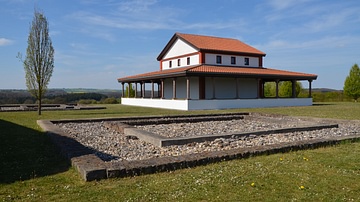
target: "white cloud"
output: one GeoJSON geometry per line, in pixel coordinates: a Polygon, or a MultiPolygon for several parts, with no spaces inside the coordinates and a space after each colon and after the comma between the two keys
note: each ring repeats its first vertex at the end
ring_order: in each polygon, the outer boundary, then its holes
{"type": "Polygon", "coordinates": [[[155,0],[133,0],[129,1],[122,1],[119,5],[119,10],[127,12],[136,13],[142,12],[144,11],[148,11],[150,6],[151,6],[157,3],[157,1],[155,0]]]}
{"type": "Polygon", "coordinates": [[[270,3],[268,4],[276,10],[282,10],[287,9],[296,5],[301,4],[308,1],[309,0],[271,0],[267,2],[270,3]]]}
{"type": "Polygon", "coordinates": [[[327,13],[320,16],[311,21],[306,24],[303,28],[311,32],[316,32],[325,31],[331,29],[333,29],[344,24],[347,24],[348,21],[352,21],[353,18],[357,15],[358,15],[358,10],[354,8],[349,8],[351,9],[346,9],[340,10],[340,9],[336,12],[327,13]]]}
{"type": "Polygon", "coordinates": [[[320,49],[327,50],[333,50],[339,48],[347,48],[353,45],[353,44],[357,44],[360,43],[360,37],[354,36],[344,36],[338,37],[332,36],[334,37],[326,37],[318,39],[307,40],[299,41],[293,40],[295,41],[287,40],[271,40],[264,44],[254,45],[255,46],[261,50],[294,50],[307,49],[311,49],[315,51],[320,49]]]}
{"type": "Polygon", "coordinates": [[[0,38],[0,46],[3,46],[10,45],[14,42],[12,40],[4,38],[0,38]]]}

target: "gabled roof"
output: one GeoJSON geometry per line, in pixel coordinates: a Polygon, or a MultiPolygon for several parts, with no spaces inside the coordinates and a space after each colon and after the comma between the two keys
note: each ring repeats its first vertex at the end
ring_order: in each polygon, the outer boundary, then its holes
{"type": "Polygon", "coordinates": [[[177,38],[181,39],[187,43],[194,48],[200,51],[207,51],[212,52],[227,53],[231,54],[238,53],[253,55],[265,56],[266,54],[263,52],[247,44],[246,44],[239,40],[230,38],[224,38],[211,36],[207,36],[190,34],[179,33],[175,33],[165,47],[161,52],[157,58],[158,62],[162,59],[176,41],[177,38]]]}
{"type": "Polygon", "coordinates": [[[290,79],[299,80],[313,80],[317,79],[317,75],[297,72],[287,71],[268,68],[259,68],[239,67],[227,66],[205,65],[198,65],[194,66],[180,68],[176,68],[158,71],[150,72],[142,74],[120,78],[119,77],[118,82],[134,82],[159,79],[166,78],[186,76],[214,76],[235,77],[250,78],[273,79],[277,79],[292,80],[290,79]]]}

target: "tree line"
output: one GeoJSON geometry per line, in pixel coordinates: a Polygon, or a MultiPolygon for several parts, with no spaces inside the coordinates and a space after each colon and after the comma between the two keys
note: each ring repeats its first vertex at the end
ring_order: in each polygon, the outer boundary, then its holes
{"type": "MultiPolygon", "coordinates": [[[[110,94],[114,96],[109,96],[104,94],[98,93],[65,93],[63,94],[47,93],[42,100],[42,104],[71,104],[69,103],[76,104],[114,104],[119,103],[120,92],[118,95],[110,94]]],[[[0,104],[33,104],[37,103],[36,98],[29,93],[25,91],[21,91],[17,90],[14,91],[10,90],[0,90],[0,104]]]]}

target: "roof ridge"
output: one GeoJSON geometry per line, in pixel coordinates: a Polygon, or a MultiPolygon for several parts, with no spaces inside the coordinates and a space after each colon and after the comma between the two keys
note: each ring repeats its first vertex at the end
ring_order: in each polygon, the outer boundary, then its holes
{"type": "Polygon", "coordinates": [[[243,42],[240,40],[235,38],[225,37],[214,36],[208,35],[194,34],[184,33],[176,32],[176,35],[190,35],[202,37],[209,37],[213,38],[224,39],[237,40],[243,42]]]}

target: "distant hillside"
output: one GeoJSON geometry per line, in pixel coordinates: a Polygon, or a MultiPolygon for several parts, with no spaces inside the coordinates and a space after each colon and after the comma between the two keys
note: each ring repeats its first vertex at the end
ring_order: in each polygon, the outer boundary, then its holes
{"type": "Polygon", "coordinates": [[[331,92],[342,92],[342,90],[339,90],[327,88],[312,88],[312,92],[320,92],[324,93],[331,92]]]}
{"type": "MultiPolygon", "coordinates": [[[[121,98],[121,90],[101,89],[89,89],[77,88],[75,89],[49,89],[45,95],[45,101],[49,101],[54,100],[57,104],[73,102],[84,99],[99,101],[108,98],[121,98]]],[[[0,90],[0,104],[31,104],[36,101],[34,97],[30,95],[30,94],[27,90],[9,89],[4,90],[0,90]]]]}

